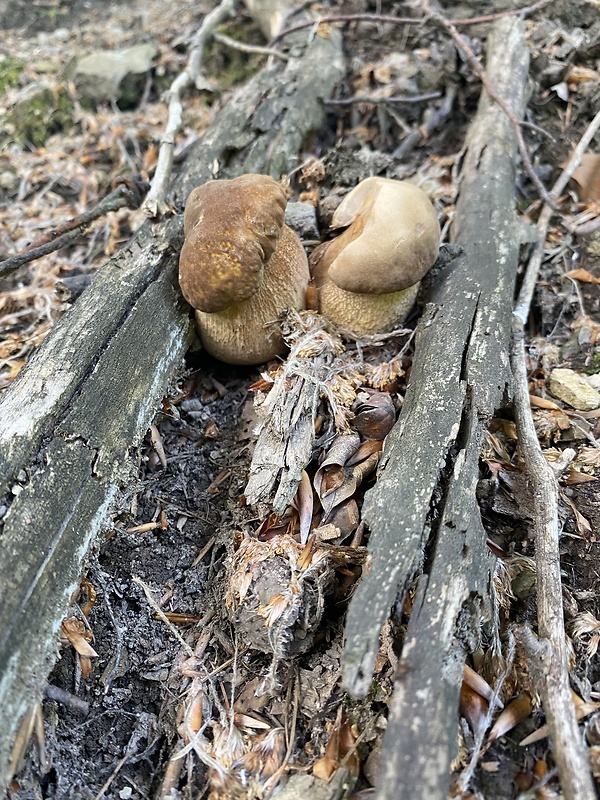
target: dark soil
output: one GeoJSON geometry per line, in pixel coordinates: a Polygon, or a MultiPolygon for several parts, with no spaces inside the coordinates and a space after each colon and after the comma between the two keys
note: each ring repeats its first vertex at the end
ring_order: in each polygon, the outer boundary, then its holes
{"type": "MultiPolygon", "coordinates": [[[[357,788],[365,798],[377,779],[377,754],[391,693],[394,657],[399,652],[405,618],[399,613],[370,696],[362,703],[351,703],[338,688],[344,602],[330,603],[314,647],[289,664],[279,665],[280,694],[256,696],[255,691],[271,670],[271,657],[247,650],[234,631],[223,603],[225,574],[243,530],[255,530],[261,521],[242,502],[254,438],[249,386],[259,377],[258,371],[229,367],[194,352],[154,420],[167,457],[164,467],[150,433],[143,447],[132,455],[135,467],[103,540],[90,555],[87,577],[98,597],[87,619],[97,653],[90,676],[83,678],[77,653],[65,642],[48,684],[66,692],[62,702],[46,698],[43,703],[44,736],[34,736],[9,794],[11,800],[159,798],[167,761],[181,748],[179,711],[191,687],[185,664],[197,654],[197,674],[210,684],[214,719],[226,708],[235,686],[237,712],[263,716],[273,728],[289,730],[294,717],[293,767],[301,773],[323,754],[338,714],[344,710],[360,739],[356,749],[362,767],[357,788]],[[164,613],[187,616],[170,627],[158,616],[135,577],[142,580],[164,613]],[[159,526],[141,531],[134,528],[153,521],[159,526]],[[75,698],[87,704],[86,713],[76,707],[75,698]]],[[[387,84],[375,72],[387,69],[397,94],[440,91],[452,80],[460,87],[453,119],[401,162],[392,154],[403,136],[425,120],[426,105],[330,107],[327,128],[304,156],[321,158],[325,168],[321,200],[375,173],[399,178],[417,174],[430,189],[444,224],[452,213],[454,161],[478,98],[479,85],[448,41],[437,29],[345,28],[345,50],[355,72],[339,96],[375,93],[387,84]],[[395,73],[390,54],[418,53],[416,73],[395,73]]],[[[598,83],[573,91],[567,103],[553,89],[573,63],[593,70],[600,55],[599,24],[588,7],[558,2],[528,22],[535,85],[527,117],[526,139],[540,175],[549,186],[591,117],[600,92],[598,83]],[[577,44],[568,44],[575,25],[582,30],[577,44]]],[[[600,278],[600,234],[567,235],[561,230],[545,263],[531,323],[531,373],[542,393],[549,368],[568,365],[579,371],[600,371],[600,346],[593,335],[599,323],[600,287],[592,283],[576,284],[563,273],[581,266],[600,278]],[[582,315],[592,334],[581,336],[582,315]]],[[[567,504],[564,508],[563,564],[568,622],[584,610],[600,618],[596,564],[599,556],[600,506],[597,481],[560,487],[591,526],[583,531],[567,504]]],[[[477,773],[475,789],[485,798],[511,798],[534,777],[536,762],[553,766],[546,740],[523,750],[517,743],[543,722],[540,710],[489,748],[477,773]]],[[[510,559],[533,556],[528,510],[517,481],[508,478],[499,490],[484,456],[480,493],[488,535],[505,552],[513,583],[525,569],[510,559]]],[[[0,18],[26,38],[50,30],[123,16],[122,4],[76,0],[37,7],[19,1],[0,3],[0,18]]],[[[575,642],[574,688],[587,700],[600,698],[600,675],[597,659],[585,651],[586,638],[575,642]]],[[[208,795],[206,768],[196,758],[183,759],[179,786],[169,797],[199,798],[208,795]]],[[[502,620],[535,623],[534,584],[522,585],[502,620]]],[[[583,420],[584,432],[549,430],[546,446],[599,446],[584,437],[598,435],[596,419],[583,420]]],[[[519,210],[535,220],[534,190],[523,172],[517,185],[519,210]]],[[[491,12],[487,3],[445,10],[448,16],[491,12]]],[[[466,761],[471,736],[463,719],[460,738],[461,767],[466,761]]],[[[485,27],[468,28],[472,46],[481,53],[485,27]]],[[[378,4],[357,0],[346,11],[375,11],[378,4]]],[[[296,174],[291,185],[295,193],[315,188],[296,174]]],[[[142,6],[133,12],[137,34],[145,33],[142,6]]],[[[405,3],[387,3],[386,13],[406,14],[405,3]]],[[[328,215],[327,200],[318,208],[324,237],[328,215]]],[[[517,461],[515,440],[506,439],[509,461],[517,461]]],[[[581,469],[597,476],[599,463],[581,469]]],[[[83,589],[75,605],[83,606],[88,594],[83,589]]],[[[211,797],[237,796],[225,789],[211,797]]],[[[498,10],[517,4],[495,3],[498,10]]]]}

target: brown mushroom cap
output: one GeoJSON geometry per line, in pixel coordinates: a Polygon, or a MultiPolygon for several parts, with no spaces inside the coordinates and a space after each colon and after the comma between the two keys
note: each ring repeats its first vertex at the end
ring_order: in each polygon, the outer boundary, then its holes
{"type": "Polygon", "coordinates": [[[307,257],[300,241],[290,228],[285,226],[277,249],[264,268],[264,280],[259,290],[248,299],[231,305],[222,311],[211,313],[196,310],[196,321],[204,347],[212,355],[230,364],[259,364],[284,353],[286,349],[280,335],[269,328],[269,323],[273,323],[287,306],[299,310],[305,307],[305,300],[309,274],[307,257]]]}
{"type": "Polygon", "coordinates": [[[439,249],[440,228],[435,210],[424,192],[412,183],[376,177],[372,177],[358,184],[344,199],[333,216],[332,228],[350,226],[330,244],[318,267],[317,281],[324,281],[326,274],[332,282],[345,291],[364,294],[384,294],[398,292],[416,284],[434,263],[439,249]]]}
{"type": "Polygon", "coordinates": [[[230,180],[211,181],[193,190],[186,204],[184,219],[185,241],[180,255],[179,270],[179,282],[185,298],[193,307],[204,312],[220,312],[253,296],[262,284],[264,266],[276,250],[283,229],[285,208],[287,202],[284,190],[275,180],[267,176],[249,174],[230,180]]]}

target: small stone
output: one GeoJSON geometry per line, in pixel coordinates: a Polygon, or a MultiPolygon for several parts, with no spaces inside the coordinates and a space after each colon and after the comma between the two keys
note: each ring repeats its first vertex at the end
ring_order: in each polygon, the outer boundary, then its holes
{"type": "Polygon", "coordinates": [[[285,215],[285,222],[298,236],[302,240],[318,240],[320,236],[317,223],[316,210],[312,204],[305,202],[289,202],[286,208],[285,215]]]}
{"type": "Polygon", "coordinates": [[[596,390],[600,391],[600,373],[596,373],[585,377],[589,385],[596,390]]]}
{"type": "Polygon", "coordinates": [[[125,107],[133,107],[141,96],[147,75],[158,52],[157,47],[151,43],[144,43],[126,49],[111,51],[97,51],[79,60],[74,72],[74,80],[77,88],[81,95],[94,103],[119,102],[125,107]]]}
{"type": "Polygon", "coordinates": [[[552,395],[578,410],[585,411],[594,410],[600,406],[600,393],[590,386],[583,376],[570,369],[558,368],[553,370],[550,376],[549,390],[552,395]]]}

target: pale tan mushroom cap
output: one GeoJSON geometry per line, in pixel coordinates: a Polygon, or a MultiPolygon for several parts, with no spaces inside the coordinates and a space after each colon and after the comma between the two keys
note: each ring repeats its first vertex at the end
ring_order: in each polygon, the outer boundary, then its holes
{"type": "Polygon", "coordinates": [[[309,278],[308,263],[305,252],[300,241],[290,228],[285,225],[278,248],[265,267],[265,280],[257,292],[248,299],[230,306],[223,311],[211,313],[196,310],[196,321],[203,345],[210,354],[230,364],[259,364],[284,353],[286,349],[280,336],[269,329],[269,323],[274,322],[285,308],[290,307],[299,310],[305,308],[306,290],[309,278]]]}
{"type": "Polygon", "coordinates": [[[339,288],[331,281],[325,280],[319,291],[319,311],[336,325],[351,331],[358,336],[367,334],[384,333],[392,330],[403,322],[415,302],[419,288],[419,283],[401,291],[378,295],[349,292],[339,288]]]}
{"type": "Polygon", "coordinates": [[[218,312],[251,297],[261,286],[264,266],[276,249],[282,232],[287,199],[281,186],[269,176],[248,174],[232,180],[211,181],[193,190],[186,204],[184,219],[185,241],[180,255],[179,280],[184,297],[195,308],[205,312],[218,312]]]}
{"type": "Polygon", "coordinates": [[[333,216],[332,227],[349,227],[330,244],[319,268],[324,278],[325,272],[338,287],[349,292],[368,294],[385,294],[400,291],[417,283],[434,263],[439,249],[440,229],[435,210],[427,196],[420,188],[411,183],[377,177],[372,177],[360,183],[344,199],[333,216]]]}

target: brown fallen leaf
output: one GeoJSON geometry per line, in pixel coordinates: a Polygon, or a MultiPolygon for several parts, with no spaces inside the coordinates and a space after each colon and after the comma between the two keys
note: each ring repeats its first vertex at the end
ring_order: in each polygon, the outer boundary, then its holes
{"type": "Polygon", "coordinates": [[[511,702],[502,712],[497,719],[488,736],[487,744],[488,746],[511,730],[530,715],[532,710],[531,701],[529,697],[522,695],[511,702]]]}
{"type": "Polygon", "coordinates": [[[369,389],[361,389],[352,408],[355,415],[350,422],[351,427],[367,439],[383,440],[395,424],[396,414],[393,402],[389,394],[369,389]]]}
{"type": "Polygon", "coordinates": [[[576,528],[579,535],[587,541],[595,541],[595,538],[592,533],[592,526],[585,516],[580,513],[573,502],[564,492],[560,492],[559,495],[561,500],[563,500],[571,509],[574,515],[576,528]]]}
{"type": "Polygon", "coordinates": [[[307,472],[303,469],[301,480],[295,500],[299,514],[300,526],[300,540],[302,544],[306,544],[308,538],[313,517],[314,503],[313,492],[311,482],[307,472]]]}
{"type": "MultiPolygon", "coordinates": [[[[575,709],[576,718],[579,722],[600,708],[600,703],[584,703],[576,704],[575,709]]],[[[548,725],[544,725],[519,742],[519,746],[527,746],[543,739],[549,735],[549,730],[548,725]]]]}
{"type": "Polygon", "coordinates": [[[545,409],[549,410],[553,410],[562,411],[561,407],[551,400],[534,395],[530,395],[530,405],[533,407],[545,409]]]}
{"type": "MultiPolygon", "coordinates": [[[[493,694],[493,690],[489,683],[474,670],[469,665],[465,664],[463,672],[463,680],[468,686],[479,694],[489,702],[491,699],[493,694]]],[[[503,705],[499,699],[495,700],[499,707],[503,709],[503,705]]]]}
{"type": "Polygon", "coordinates": [[[566,477],[566,481],[567,485],[576,485],[589,482],[597,481],[599,479],[597,477],[582,472],[576,468],[572,467],[568,471],[566,477]]]}
{"type": "Polygon", "coordinates": [[[488,707],[488,701],[463,680],[460,691],[459,698],[459,713],[466,720],[474,734],[477,734],[486,723],[488,707]]]}
{"type": "Polygon", "coordinates": [[[587,270],[582,268],[578,268],[565,273],[562,277],[580,281],[580,282],[589,283],[600,284],[600,278],[595,276],[587,270]]]}
{"type": "Polygon", "coordinates": [[[574,171],[571,179],[575,186],[579,199],[585,202],[600,200],[600,155],[592,152],[589,152],[583,155],[580,166],[574,171]]]}
{"type": "Polygon", "coordinates": [[[313,767],[313,774],[327,783],[344,762],[351,774],[357,776],[360,769],[360,763],[355,749],[356,739],[352,727],[347,719],[345,711],[341,710],[331,733],[324,755],[316,761],[313,767]]]}

